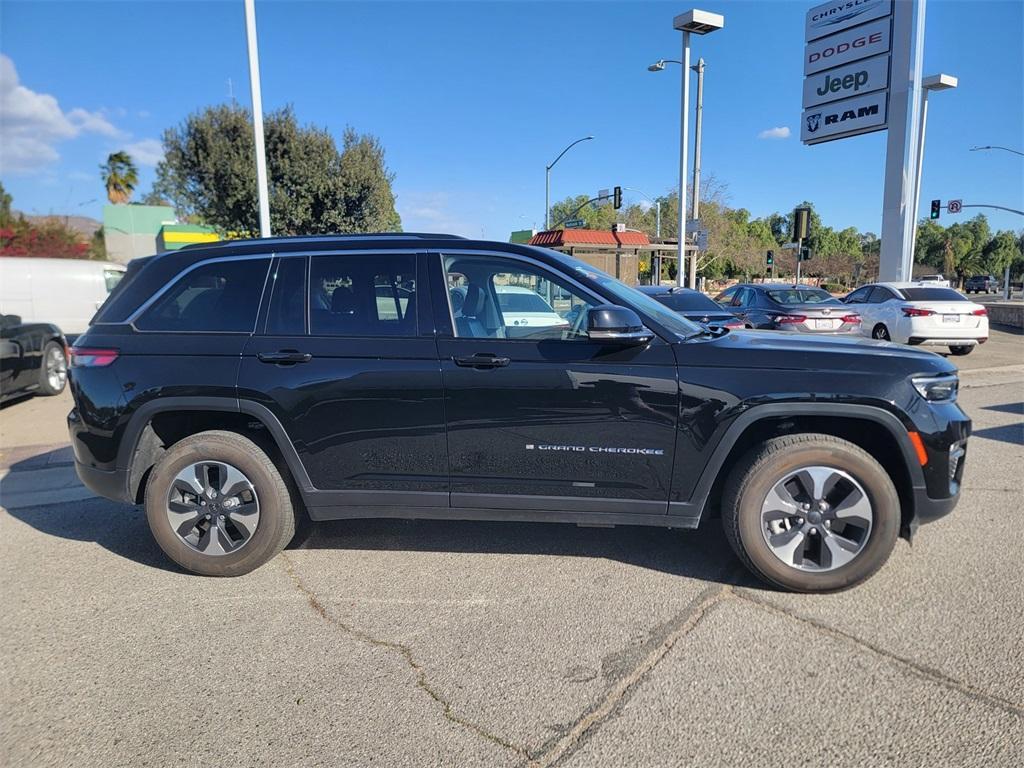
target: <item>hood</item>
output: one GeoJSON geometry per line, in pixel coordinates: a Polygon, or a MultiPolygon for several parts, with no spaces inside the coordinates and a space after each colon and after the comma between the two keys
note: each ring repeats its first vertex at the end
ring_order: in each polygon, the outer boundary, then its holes
{"type": "Polygon", "coordinates": [[[874,373],[881,376],[892,374],[902,377],[914,373],[939,373],[956,372],[956,367],[938,354],[914,347],[853,336],[829,336],[780,331],[751,331],[737,330],[715,339],[699,339],[679,345],[679,358],[682,363],[717,367],[790,369],[804,371],[852,371],[874,373]]]}

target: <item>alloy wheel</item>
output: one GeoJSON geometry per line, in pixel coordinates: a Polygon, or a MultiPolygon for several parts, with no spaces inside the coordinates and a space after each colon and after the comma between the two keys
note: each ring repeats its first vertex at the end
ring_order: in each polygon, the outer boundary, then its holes
{"type": "Polygon", "coordinates": [[[789,473],[777,482],[768,493],[761,507],[761,528],[763,537],[774,556],[787,565],[802,571],[825,572],[837,569],[851,562],[862,552],[870,537],[874,516],[871,503],[861,484],[848,473],[827,466],[807,466],[789,473]]]}
{"type": "Polygon", "coordinates": [[[63,350],[57,346],[50,346],[47,352],[46,358],[44,362],[48,386],[56,392],[63,390],[67,377],[67,360],[63,350]]]}
{"type": "Polygon", "coordinates": [[[171,528],[182,542],[194,550],[207,555],[220,556],[238,551],[250,541],[258,526],[260,517],[259,501],[253,484],[245,474],[229,463],[218,461],[202,461],[190,464],[181,470],[174,479],[168,492],[166,515],[171,528]]]}

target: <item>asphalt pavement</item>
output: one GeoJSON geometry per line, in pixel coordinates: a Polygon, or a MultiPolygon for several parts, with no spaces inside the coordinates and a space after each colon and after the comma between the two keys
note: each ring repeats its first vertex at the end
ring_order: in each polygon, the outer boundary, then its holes
{"type": "Polygon", "coordinates": [[[640,528],[596,529],[554,524],[358,521],[320,525],[305,542],[246,577],[218,580],[186,575],[163,557],[151,538],[141,509],[92,498],[75,481],[64,439],[43,442],[68,411],[64,398],[26,400],[0,409],[0,574],[6,597],[0,631],[0,764],[13,766],[218,765],[273,766],[736,766],[1019,766],[1024,760],[1024,591],[1020,589],[1024,499],[1024,337],[1007,335],[956,361],[964,369],[960,403],[974,421],[962,501],[952,516],[922,528],[912,545],[900,540],[889,563],[864,586],[830,596],[789,595],[768,588],[749,577],[729,550],[717,524],[692,533],[640,528]]]}

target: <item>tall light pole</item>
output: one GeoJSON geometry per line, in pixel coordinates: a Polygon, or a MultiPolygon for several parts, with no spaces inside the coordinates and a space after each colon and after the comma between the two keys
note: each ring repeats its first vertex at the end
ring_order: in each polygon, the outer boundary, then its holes
{"type": "Polygon", "coordinates": [[[578,139],[567,146],[562,151],[550,164],[546,165],[545,212],[544,220],[545,224],[545,231],[548,231],[550,220],[550,174],[551,170],[564,155],[574,146],[582,142],[594,139],[593,135],[588,136],[578,139]]]}
{"type": "Polygon", "coordinates": [[[635,192],[643,197],[656,207],[656,237],[661,237],[661,202],[653,198],[637,188],[630,187],[623,187],[623,189],[635,192]]]}
{"type": "Polygon", "coordinates": [[[943,73],[922,78],[920,117],[918,136],[918,140],[913,212],[914,224],[909,252],[904,257],[903,273],[909,281],[912,276],[913,262],[916,248],[917,226],[917,218],[919,210],[921,189],[921,180],[925,141],[929,92],[957,88],[958,78],[943,73]]]}
{"type": "Polygon", "coordinates": [[[265,238],[271,236],[268,187],[262,106],[254,0],[244,0],[253,121],[256,156],[260,227],[260,236],[265,238]]]}
{"type": "MultiPolygon", "coordinates": [[[[678,238],[676,283],[679,288],[684,286],[686,223],[686,193],[688,130],[688,118],[690,55],[690,33],[704,35],[722,28],[724,24],[724,16],[696,9],[692,9],[674,18],[673,28],[682,32],[682,61],[678,62],[683,66],[681,93],[680,146],[679,157],[680,172],[679,177],[677,232],[678,238]]],[[[647,69],[654,71],[658,71],[664,68],[665,60],[661,60],[647,69]]]]}
{"type": "MultiPolygon", "coordinates": [[[[703,84],[705,64],[704,59],[700,58],[697,65],[690,68],[698,74],[696,98],[697,103],[696,110],[695,133],[694,167],[691,194],[692,198],[691,217],[695,222],[699,216],[699,206],[701,167],[702,124],[703,106],[703,84]]],[[[697,260],[696,251],[689,261],[688,278],[688,287],[692,289],[696,287],[696,272],[697,260]]]]}

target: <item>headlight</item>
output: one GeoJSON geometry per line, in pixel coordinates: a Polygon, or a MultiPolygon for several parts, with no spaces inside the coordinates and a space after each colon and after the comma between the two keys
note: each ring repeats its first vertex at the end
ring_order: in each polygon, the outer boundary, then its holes
{"type": "Polygon", "coordinates": [[[912,383],[919,394],[926,400],[951,402],[956,400],[958,389],[958,377],[954,375],[914,377],[912,383]]]}

